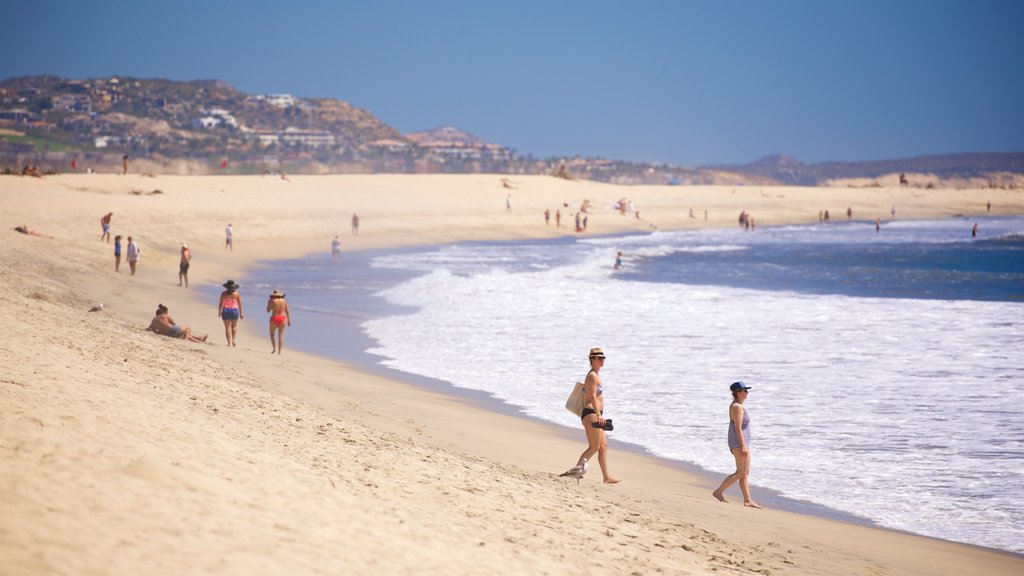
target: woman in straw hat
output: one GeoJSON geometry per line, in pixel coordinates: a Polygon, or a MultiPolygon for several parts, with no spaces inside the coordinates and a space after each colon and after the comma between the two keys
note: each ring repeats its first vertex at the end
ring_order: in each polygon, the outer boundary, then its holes
{"type": "Polygon", "coordinates": [[[599,461],[604,483],[617,483],[620,481],[609,474],[607,463],[607,442],[605,431],[611,429],[611,420],[606,420],[603,415],[604,399],[603,393],[604,389],[599,373],[605,362],[605,354],[601,348],[592,348],[589,353],[590,369],[584,382],[584,409],[582,413],[582,424],[586,434],[588,446],[581,455],[577,465],[585,468],[588,460],[596,453],[599,461]]]}
{"type": "Polygon", "coordinates": [[[271,313],[270,320],[270,337],[272,345],[272,353],[275,352],[280,355],[283,344],[283,333],[286,325],[291,326],[290,314],[284,294],[275,289],[269,297],[267,308],[267,312],[271,313]],[[277,336],[276,344],[275,341],[275,331],[277,336]]]}
{"type": "Polygon", "coordinates": [[[238,291],[239,285],[232,280],[228,280],[223,286],[225,290],[220,296],[218,308],[218,316],[223,320],[225,328],[225,334],[228,346],[236,346],[237,323],[239,319],[244,319],[242,308],[242,300],[238,291]]]}

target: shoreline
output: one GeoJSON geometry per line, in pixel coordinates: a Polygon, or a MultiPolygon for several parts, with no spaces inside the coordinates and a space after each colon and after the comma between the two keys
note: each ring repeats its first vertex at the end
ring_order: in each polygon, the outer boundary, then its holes
{"type": "MultiPolygon", "coordinates": [[[[869,570],[898,574],[1017,573],[1024,563],[1012,553],[777,510],[753,511],[713,501],[704,482],[648,455],[613,450],[615,469],[631,471],[622,486],[601,486],[592,474],[579,486],[554,476],[582,446],[578,431],[479,409],[470,400],[432,391],[288,348],[279,359],[266,354],[262,296],[242,289],[247,311],[238,348],[226,349],[215,307],[196,287],[185,293],[174,282],[177,242],[187,239],[194,253],[192,285],[216,285],[265,261],[323,250],[345,212],[360,210],[367,236],[347,239],[344,251],[476,240],[552,237],[535,218],[552,195],[592,198],[601,210],[591,218],[593,228],[609,223],[609,232],[628,232],[631,223],[602,208],[627,191],[649,215],[665,209],[662,228],[684,227],[692,195],[722,202],[714,213],[734,213],[736,195],[723,190],[638,189],[528,177],[516,199],[529,213],[505,218],[498,177],[294,177],[285,202],[278,184],[247,177],[157,178],[164,197],[129,195],[145,178],[75,176],[38,181],[0,177],[0,201],[8,219],[59,237],[53,240],[13,234],[0,256],[1,271],[16,303],[0,313],[16,344],[0,344],[17,359],[0,390],[16,418],[4,425],[4,506],[12,512],[0,521],[0,558],[28,572],[131,573],[145,565],[160,574],[219,564],[221,571],[307,571],[343,559],[366,572],[454,571],[464,573],[562,572],[589,563],[613,571],[627,564],[642,572],[856,574],[869,570]],[[136,277],[113,276],[107,245],[94,245],[99,219],[116,193],[115,232],[134,230],[142,239],[143,259],[136,277]],[[169,304],[175,319],[209,335],[215,345],[188,344],[142,332],[157,302],[169,304]],[[220,231],[229,220],[236,227],[236,252],[223,253],[220,231]],[[598,551],[578,551],[571,544],[599,534],[609,541],[598,551]],[[107,305],[100,315],[85,312],[93,301],[107,305]],[[39,326],[62,326],[57,335],[39,326]]],[[[850,203],[864,190],[784,190],[766,196],[758,222],[804,220],[821,193],[845,194],[850,203]]],[[[967,212],[956,191],[919,210],[927,215],[967,212]]],[[[894,190],[881,190],[875,204],[887,208],[894,190]]],[[[1015,194],[1011,211],[1024,214],[1024,199],[1015,194]]],[[[748,189],[742,206],[761,195],[748,189]]]]}
{"type": "MultiPolygon", "coordinates": [[[[578,435],[580,429],[567,427],[527,414],[520,408],[499,399],[484,391],[458,387],[444,380],[405,372],[382,365],[374,360],[382,358],[366,351],[357,341],[374,346],[374,341],[362,331],[359,325],[363,320],[345,316],[344,328],[352,332],[340,336],[343,352],[335,355],[306,346],[297,349],[326,361],[348,364],[358,371],[441,394],[450,395],[469,402],[479,409],[523,419],[562,432],[568,430],[578,435]]],[[[784,496],[777,490],[761,486],[755,482],[751,484],[763,505],[799,514],[807,514],[831,520],[926,537],[909,531],[894,530],[880,525],[871,519],[813,502],[784,496]]],[[[709,492],[721,479],[720,474],[691,463],[659,456],[640,445],[609,437],[611,450],[625,450],[640,456],[648,457],[709,482],[709,492]]],[[[430,244],[403,247],[395,249],[371,249],[359,251],[356,265],[361,275],[372,269],[368,262],[376,257],[399,252],[429,250],[447,246],[430,244]]],[[[286,258],[282,260],[307,260],[315,258],[323,252],[312,252],[297,258],[286,258]]],[[[239,282],[244,284],[251,275],[251,270],[243,270],[239,282]]],[[[409,279],[426,272],[409,272],[397,275],[409,279]]],[[[350,270],[353,252],[348,252],[349,260],[340,264],[350,270]]],[[[260,262],[261,267],[273,267],[273,261],[260,262]]],[[[381,308],[395,308],[396,313],[398,307],[390,304],[381,304],[381,308]]],[[[637,233],[602,236],[606,238],[632,235],[637,233]]],[[[214,291],[214,300],[220,287],[209,287],[214,291]]],[[[486,243],[515,242],[497,240],[486,243]]],[[[553,240],[540,240],[537,242],[548,242],[553,240]]],[[[260,338],[255,333],[249,336],[260,338]]]]}

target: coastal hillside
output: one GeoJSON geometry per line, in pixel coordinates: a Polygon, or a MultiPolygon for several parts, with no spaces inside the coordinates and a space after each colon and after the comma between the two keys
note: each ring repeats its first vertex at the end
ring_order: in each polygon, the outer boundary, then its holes
{"type": "Polygon", "coordinates": [[[13,174],[34,166],[40,174],[82,171],[121,172],[123,156],[129,156],[132,172],[188,174],[325,173],[356,173],[543,174],[621,184],[730,185],[806,185],[855,187],[899,185],[901,173],[910,187],[1024,187],[1024,153],[961,154],[852,163],[836,162],[807,164],[785,155],[772,155],[748,164],[698,167],[575,156],[568,150],[564,156],[539,159],[499,143],[489,142],[452,125],[403,134],[370,112],[334,98],[306,98],[288,94],[247,94],[220,80],[177,81],[117,76],[73,80],[54,76],[28,76],[0,80],[0,170],[13,174]]]}

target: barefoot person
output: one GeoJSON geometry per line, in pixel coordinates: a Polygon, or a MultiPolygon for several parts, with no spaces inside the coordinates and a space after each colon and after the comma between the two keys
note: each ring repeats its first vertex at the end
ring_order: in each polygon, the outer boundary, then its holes
{"type": "Polygon", "coordinates": [[[102,227],[101,241],[110,242],[110,228],[113,212],[109,212],[101,217],[101,229],[102,227]]]}
{"type": "Polygon", "coordinates": [[[127,236],[126,257],[128,263],[131,271],[131,275],[135,275],[136,271],[136,265],[139,257],[140,251],[139,247],[134,241],[132,236],[127,236]]]}
{"type": "Polygon", "coordinates": [[[188,273],[190,265],[191,256],[191,252],[186,243],[182,243],[180,249],[179,280],[179,286],[182,286],[182,282],[184,282],[184,286],[188,288],[188,273]]]}
{"type": "Polygon", "coordinates": [[[122,235],[116,235],[114,239],[114,245],[115,267],[115,272],[119,272],[119,266],[120,266],[122,251],[121,253],[122,247],[121,243],[122,235]]]}
{"type": "Polygon", "coordinates": [[[155,316],[147,329],[152,332],[174,338],[182,339],[193,342],[207,342],[208,335],[198,336],[193,335],[189,327],[176,324],[169,314],[168,308],[162,304],[158,304],[155,316]]]}
{"type": "Polygon", "coordinates": [[[592,348],[589,353],[590,369],[584,382],[584,408],[582,414],[582,423],[588,442],[588,446],[580,456],[577,466],[584,466],[593,455],[597,453],[604,483],[612,484],[620,482],[608,474],[607,457],[607,441],[604,430],[610,430],[611,421],[603,417],[604,398],[603,394],[604,388],[599,373],[605,362],[605,356],[601,348],[592,348]]]}
{"type": "Polygon", "coordinates": [[[269,298],[267,306],[267,312],[271,314],[269,327],[272,346],[272,354],[275,352],[280,355],[283,344],[283,334],[286,325],[291,326],[290,314],[284,294],[275,289],[269,298]],[[275,344],[275,332],[276,331],[277,339],[275,344]]]}
{"type": "Polygon", "coordinates": [[[228,346],[236,346],[237,323],[239,319],[245,319],[242,310],[242,300],[238,291],[239,285],[232,280],[228,280],[223,286],[225,290],[220,296],[218,308],[218,316],[223,320],[225,328],[225,334],[228,346]]]}
{"type": "Polygon", "coordinates": [[[751,499],[749,488],[748,478],[750,467],[750,433],[749,426],[750,416],[744,406],[744,402],[748,396],[750,388],[740,380],[731,384],[730,389],[733,397],[733,401],[729,408],[730,422],[728,433],[728,445],[735,459],[736,471],[724,479],[720,486],[712,493],[720,502],[727,502],[724,497],[724,491],[738,481],[744,500],[744,506],[755,508],[763,508],[751,499]]]}

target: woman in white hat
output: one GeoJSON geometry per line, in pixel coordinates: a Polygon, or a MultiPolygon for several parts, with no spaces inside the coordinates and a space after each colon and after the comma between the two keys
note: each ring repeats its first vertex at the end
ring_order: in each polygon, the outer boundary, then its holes
{"type": "Polygon", "coordinates": [[[269,327],[272,346],[272,353],[276,353],[280,355],[283,344],[283,334],[285,327],[291,325],[290,314],[284,294],[275,289],[269,297],[267,307],[267,311],[271,314],[269,327]],[[275,331],[277,336],[276,344],[275,341],[275,331]]]}
{"type": "Polygon", "coordinates": [[[608,447],[605,431],[611,429],[611,420],[606,420],[603,415],[604,399],[603,393],[604,389],[599,373],[605,362],[605,354],[601,348],[592,348],[589,353],[590,369],[584,382],[584,408],[582,414],[582,424],[586,434],[588,446],[581,455],[577,466],[582,466],[585,471],[587,461],[597,453],[604,483],[618,483],[619,481],[608,473],[607,456],[608,447]]]}
{"type": "Polygon", "coordinates": [[[730,388],[733,398],[729,411],[730,421],[728,432],[728,445],[734,457],[736,465],[736,471],[724,479],[720,486],[712,493],[720,502],[727,502],[724,497],[723,492],[738,481],[744,500],[744,506],[755,508],[763,508],[751,499],[749,488],[748,478],[750,467],[750,415],[743,405],[751,388],[741,381],[731,383],[730,388]]]}

